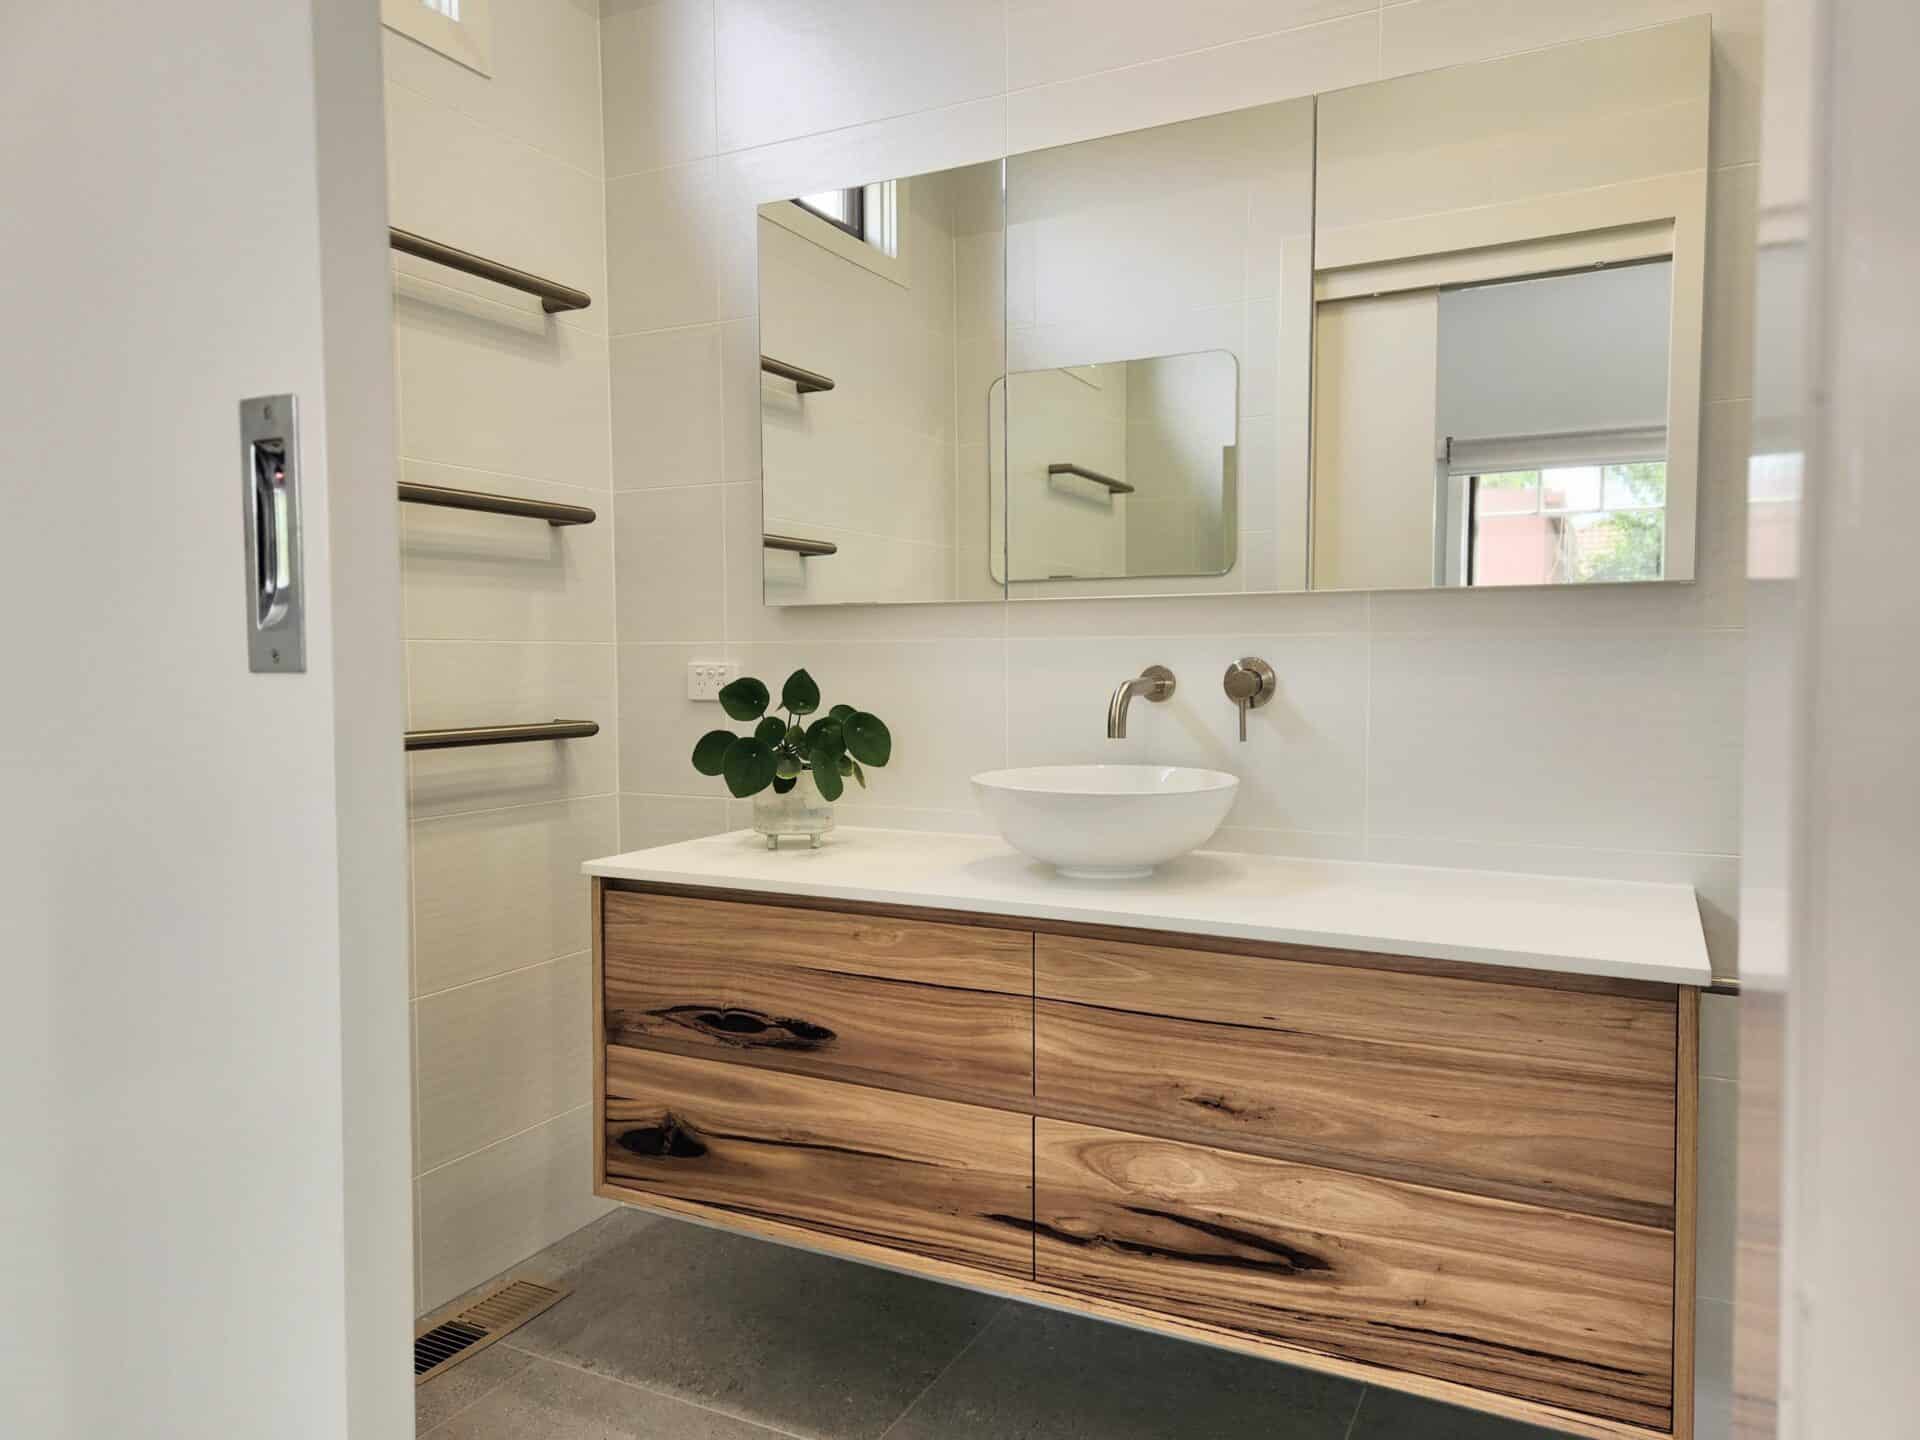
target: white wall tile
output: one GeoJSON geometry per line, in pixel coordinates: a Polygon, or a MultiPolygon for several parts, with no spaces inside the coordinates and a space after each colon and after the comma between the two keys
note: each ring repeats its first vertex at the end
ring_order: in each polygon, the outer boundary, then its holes
{"type": "Polygon", "coordinates": [[[626,492],[615,497],[615,550],[619,569],[618,628],[622,640],[720,640],[724,629],[723,596],[722,487],[708,485],[685,488],[626,492]]]}
{"type": "Polygon", "coordinates": [[[1411,3],[1388,3],[1381,15],[1381,74],[1389,76],[1459,64],[1711,13],[1714,29],[1713,163],[1725,165],[1753,161],[1758,154],[1764,0],[1612,0],[1602,5],[1586,0],[1528,0],[1523,5],[1496,0],[1415,0],[1411,3]]]}
{"type": "Polygon", "coordinates": [[[1734,1359],[1734,1306],[1732,1301],[1702,1298],[1696,1305],[1694,1440],[1732,1440],[1732,1379],[1734,1359]]]}
{"type": "Polygon", "coordinates": [[[597,511],[593,524],[554,527],[538,520],[415,504],[402,505],[401,555],[406,635],[411,639],[478,639],[508,641],[611,641],[614,564],[611,496],[603,492],[476,470],[406,461],[401,472],[411,482],[586,506],[597,511]]]}
{"type": "Polygon", "coordinates": [[[1738,840],[1740,664],[1744,655],[1739,632],[1517,631],[1484,633],[1377,635],[1373,638],[1369,752],[1369,830],[1385,834],[1645,850],[1735,853],[1738,840]]]}
{"type": "Polygon", "coordinates": [[[602,727],[597,736],[548,743],[420,751],[410,757],[410,812],[415,817],[533,804],[615,791],[617,693],[614,645],[446,641],[413,641],[407,647],[410,729],[421,729],[573,719],[593,720],[602,727]]]}
{"type": "Polygon", "coordinates": [[[724,799],[727,791],[719,778],[702,776],[692,768],[690,757],[696,741],[711,729],[737,728],[717,702],[697,702],[686,699],[686,667],[694,661],[739,661],[738,651],[724,645],[630,644],[620,646],[619,664],[620,708],[620,774],[626,794],[724,799]]]}
{"type": "Polygon", "coordinates": [[[1008,7],[1008,88],[1016,90],[1234,42],[1340,17],[1377,11],[1377,0],[1205,0],[1177,6],[1158,4],[1115,4],[1110,0],[1010,0],[1008,7]]]}
{"type": "Polygon", "coordinates": [[[1008,96],[1008,141],[1015,153],[1216,113],[1358,83],[1375,77],[1378,57],[1378,19],[1366,14],[1016,92],[1008,96]]]}
{"type": "Polygon", "coordinates": [[[420,1150],[423,1173],[586,1103],[590,1099],[591,957],[582,953],[418,999],[420,1150]]]}
{"type": "Polygon", "coordinates": [[[624,851],[647,848],[718,833],[728,829],[726,797],[721,783],[715,780],[711,786],[717,793],[709,798],[669,795],[624,794],[620,796],[620,849],[624,851]]]}
{"type": "Polygon", "coordinates": [[[610,343],[612,413],[613,481],[615,491],[721,483],[722,478],[721,327],[703,326],[616,336],[610,343]]]}
{"type": "Polygon", "coordinates": [[[718,319],[719,238],[724,225],[717,162],[708,159],[609,180],[605,189],[610,325],[614,334],[706,323],[718,319]]]}
{"type": "Polygon", "coordinates": [[[589,947],[588,887],[579,864],[619,849],[617,805],[612,795],[414,821],[413,828],[415,911],[415,987],[424,995],[549,960],[589,947]]]}
{"type": "Polygon", "coordinates": [[[1709,234],[1703,344],[1703,397],[1709,401],[1749,398],[1752,394],[1754,328],[1755,236],[1758,165],[1749,165],[1713,172],[1709,184],[1709,234]]]}
{"type": "Polygon", "coordinates": [[[555,325],[605,332],[604,184],[597,177],[401,87],[387,89],[390,214],[394,225],[587,291],[596,302],[587,309],[547,319],[536,300],[496,284],[414,257],[396,257],[402,271],[503,303],[555,325]]]}
{"type": "Polygon", "coordinates": [[[1702,1076],[1737,1082],[1739,1071],[1739,1000],[1737,996],[1704,995],[1700,1003],[1701,1027],[1700,1060],[1702,1076]]]}
{"type": "Polygon", "coordinates": [[[760,402],[762,390],[757,319],[749,318],[726,321],[721,327],[721,429],[722,473],[726,484],[758,484],[762,476],[760,402]]]}
{"type": "Polygon", "coordinates": [[[1369,597],[1363,594],[1286,595],[1206,595],[1142,598],[1082,599],[1028,603],[1008,607],[1007,627],[1010,637],[1139,636],[1200,636],[1224,633],[1306,634],[1360,633],[1367,629],[1369,597]]]}
{"type": "Polygon", "coordinates": [[[597,177],[601,172],[600,22],[596,0],[492,0],[489,13],[492,32],[491,74],[483,76],[394,31],[382,30],[387,79],[469,116],[498,133],[546,152],[597,177]]]}
{"type": "Polygon", "coordinates": [[[423,1314],[511,1267],[615,1207],[592,1196],[592,1111],[584,1106],[428,1174],[417,1182],[422,1283],[417,1302],[423,1314]]]}
{"type": "Polygon", "coordinates": [[[712,155],[717,147],[714,84],[714,24],[712,0],[604,0],[601,6],[600,59],[603,78],[606,169],[611,176],[663,167],[712,155]]]}
{"type": "Polygon", "coordinates": [[[489,301],[406,275],[398,279],[394,306],[401,456],[602,490],[609,488],[607,345],[605,338],[532,312],[489,301]]]}
{"type": "Polygon", "coordinates": [[[1738,1220],[1737,1197],[1739,1107],[1736,1081],[1706,1078],[1700,1081],[1698,1153],[1698,1208],[1696,1270],[1696,1290],[1699,1298],[1729,1301],[1734,1298],[1734,1270],[1738,1220]]]}
{"type": "Polygon", "coordinates": [[[907,6],[891,0],[716,0],[720,149],[733,150],[980,98],[1001,91],[1005,76],[1005,5],[987,0],[922,0],[907,6]]]}

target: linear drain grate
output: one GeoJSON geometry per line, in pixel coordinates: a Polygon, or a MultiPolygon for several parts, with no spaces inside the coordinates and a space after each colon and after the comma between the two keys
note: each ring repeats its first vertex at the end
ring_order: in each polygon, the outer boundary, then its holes
{"type": "Polygon", "coordinates": [[[477,1352],[555,1304],[571,1292],[569,1287],[548,1285],[516,1279],[491,1292],[454,1315],[417,1334],[414,1343],[414,1370],[418,1384],[477,1352]]]}

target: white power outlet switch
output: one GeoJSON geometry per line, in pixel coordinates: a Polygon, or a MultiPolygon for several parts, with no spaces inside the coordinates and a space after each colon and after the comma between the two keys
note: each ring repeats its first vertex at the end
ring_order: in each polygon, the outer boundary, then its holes
{"type": "Polygon", "coordinates": [[[730,662],[692,661],[687,666],[686,694],[689,700],[717,702],[720,690],[738,676],[738,666],[730,662]]]}

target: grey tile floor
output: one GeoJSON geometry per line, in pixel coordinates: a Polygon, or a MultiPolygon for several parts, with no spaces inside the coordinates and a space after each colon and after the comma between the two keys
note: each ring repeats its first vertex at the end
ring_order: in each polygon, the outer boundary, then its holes
{"type": "Polygon", "coordinates": [[[574,1294],[511,1336],[418,1388],[418,1434],[438,1440],[1012,1440],[1554,1440],[1552,1433],[1266,1362],[624,1210],[609,1214],[515,1271],[572,1282],[574,1294]]]}

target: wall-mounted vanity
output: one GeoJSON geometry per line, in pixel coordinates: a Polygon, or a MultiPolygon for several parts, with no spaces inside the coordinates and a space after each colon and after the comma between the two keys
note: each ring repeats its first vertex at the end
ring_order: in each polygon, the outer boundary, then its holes
{"type": "Polygon", "coordinates": [[[764,552],[767,604],[896,603],[1118,595],[1691,581],[1694,575],[1711,26],[1704,18],[908,177],[845,176],[846,186],[759,207],[761,352],[833,378],[830,392],[762,374],[765,532],[834,545],[830,553],[764,552]]]}
{"type": "Polygon", "coordinates": [[[783,1241],[1356,1377],[1592,1437],[1690,1436],[1697,991],[1710,978],[1698,912],[1689,887],[1203,854],[1172,863],[1153,880],[1075,886],[982,837],[846,831],[821,851],[769,853],[749,835],[718,836],[594,862],[596,1186],[599,1195],[783,1241]]]}

